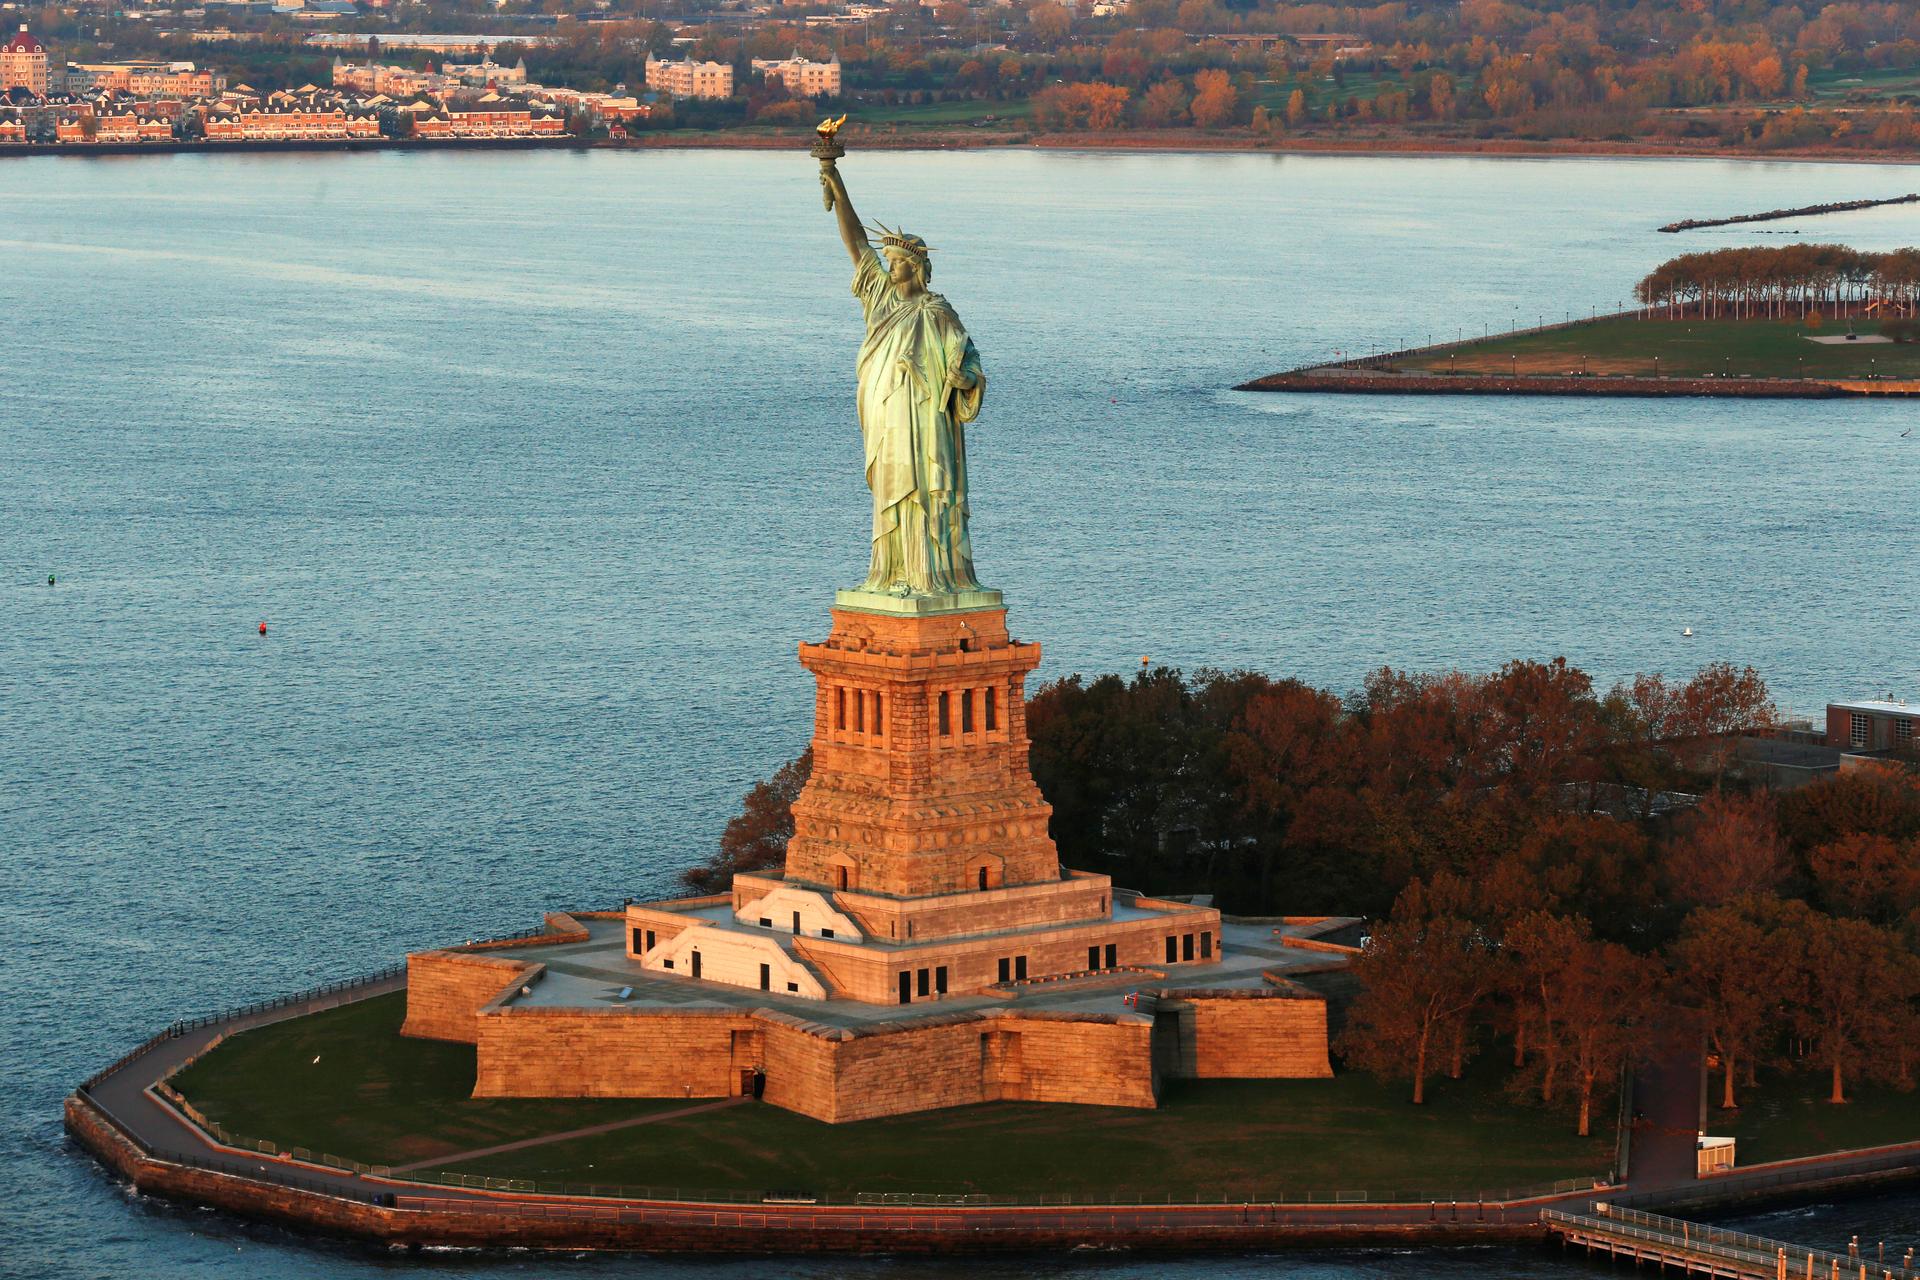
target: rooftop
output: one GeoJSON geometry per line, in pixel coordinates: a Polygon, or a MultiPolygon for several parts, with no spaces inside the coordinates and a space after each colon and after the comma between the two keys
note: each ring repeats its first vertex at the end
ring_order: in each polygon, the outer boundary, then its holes
{"type": "MultiPolygon", "coordinates": [[[[1151,970],[1122,970],[1008,990],[922,999],[907,1007],[869,1004],[843,999],[811,1000],[643,969],[625,954],[624,921],[595,919],[582,922],[590,934],[588,941],[527,946],[487,954],[496,958],[532,961],[546,966],[543,979],[509,1001],[515,1007],[564,1008],[708,1009],[741,1013],[765,1009],[824,1026],[848,1030],[985,1010],[1114,1016],[1131,1013],[1125,1001],[1130,992],[1187,989],[1258,991],[1271,987],[1264,974],[1325,967],[1332,955],[1283,946],[1282,936],[1324,933],[1325,925],[1292,926],[1222,921],[1218,963],[1164,965],[1151,970]],[[618,997],[622,988],[632,988],[628,1000],[618,997]]],[[[725,906],[710,909],[731,918],[725,906]]]]}
{"type": "Polygon", "coordinates": [[[1920,703],[1911,703],[1904,699],[1895,700],[1890,698],[1877,700],[1871,699],[1835,702],[1829,705],[1836,709],[1877,714],[1907,715],[1920,716],[1920,703]]]}

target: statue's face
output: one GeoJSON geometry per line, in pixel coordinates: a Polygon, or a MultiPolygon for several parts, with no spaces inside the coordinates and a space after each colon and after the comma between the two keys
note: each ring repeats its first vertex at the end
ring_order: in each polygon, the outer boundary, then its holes
{"type": "Polygon", "coordinates": [[[889,276],[895,286],[909,292],[918,289],[921,285],[917,265],[913,257],[904,251],[889,248],[886,252],[889,264],[889,276]]]}

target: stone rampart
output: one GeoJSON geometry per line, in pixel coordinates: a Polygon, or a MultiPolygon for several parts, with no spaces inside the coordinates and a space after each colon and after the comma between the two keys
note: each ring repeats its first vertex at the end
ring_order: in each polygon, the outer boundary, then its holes
{"type": "Polygon", "coordinates": [[[755,1030],[751,1014],[718,1009],[663,1012],[630,1008],[519,1008],[498,1009],[475,1019],[477,1059],[475,1097],[724,1097],[735,1091],[737,1078],[731,1075],[735,1034],[755,1030]]]}
{"type": "Polygon", "coordinates": [[[463,951],[418,952],[408,955],[407,1014],[400,1033],[410,1037],[473,1043],[478,1039],[478,1011],[535,967],[530,963],[501,956],[476,955],[463,951]]]}
{"type": "Polygon", "coordinates": [[[1162,1069],[1170,1077],[1200,1079],[1278,1079],[1329,1078],[1333,1075],[1328,1053],[1327,1014],[1325,999],[1284,991],[1228,990],[1220,991],[1171,991],[1164,993],[1156,1011],[1160,1018],[1177,1019],[1179,1052],[1169,1056],[1163,1047],[1162,1069]]]}

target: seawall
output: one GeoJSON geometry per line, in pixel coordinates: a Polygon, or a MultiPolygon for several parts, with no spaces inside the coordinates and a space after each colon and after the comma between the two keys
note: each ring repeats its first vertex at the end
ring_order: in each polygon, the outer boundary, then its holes
{"type": "Polygon", "coordinates": [[[1820,399],[1841,398],[1868,393],[1830,382],[1792,379],[1729,378],[1550,377],[1456,374],[1438,375],[1385,373],[1376,371],[1322,369],[1269,375],[1239,385],[1234,390],[1251,391],[1379,394],[1532,395],[1562,396],[1759,398],[1764,399],[1820,399]]]}

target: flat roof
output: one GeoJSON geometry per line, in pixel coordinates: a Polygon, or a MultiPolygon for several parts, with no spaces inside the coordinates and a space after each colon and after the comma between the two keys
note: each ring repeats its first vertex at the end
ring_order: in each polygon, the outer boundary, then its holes
{"type": "Polygon", "coordinates": [[[544,964],[545,974],[526,995],[514,994],[507,1003],[514,1007],[559,1008],[700,1008],[741,1012],[770,1009],[822,1025],[846,1029],[995,1008],[1022,1011],[1117,1015],[1133,1012],[1124,1003],[1129,993],[1140,990],[1260,990],[1268,988],[1264,973],[1323,967],[1337,955],[1284,946],[1282,936],[1325,933],[1325,924],[1290,926],[1222,921],[1218,962],[1154,966],[1164,977],[1133,971],[1118,971],[1017,989],[916,999],[912,1005],[872,1004],[840,998],[814,1000],[642,968],[626,955],[624,921],[595,919],[582,921],[589,933],[588,941],[536,945],[484,952],[488,958],[522,960],[544,964]],[[633,991],[627,1000],[618,998],[623,986],[633,991]]]}
{"type": "Polygon", "coordinates": [[[1912,703],[1905,700],[1879,700],[1867,699],[1861,700],[1830,703],[1828,708],[1887,715],[1920,715],[1920,704],[1912,703]]]}

